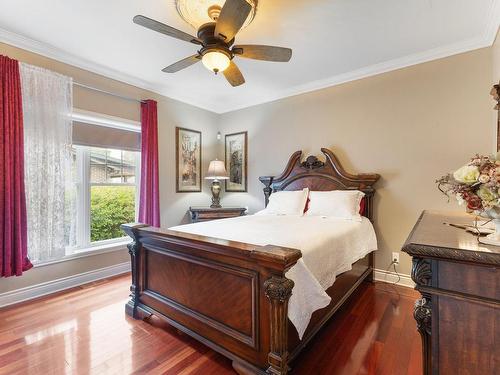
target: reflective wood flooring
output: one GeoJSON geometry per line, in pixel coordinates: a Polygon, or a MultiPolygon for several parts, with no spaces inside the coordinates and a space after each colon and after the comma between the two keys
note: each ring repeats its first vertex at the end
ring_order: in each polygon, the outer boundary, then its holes
{"type": "MultiPolygon", "coordinates": [[[[124,306],[128,294],[129,278],[124,276],[87,285],[12,307],[0,309],[0,374],[184,374],[217,375],[234,374],[230,361],[187,336],[179,334],[176,330],[156,319],[148,323],[131,319],[124,314],[124,306]]],[[[412,315],[413,305],[418,293],[410,289],[382,283],[364,285],[321,331],[293,366],[292,374],[387,374],[396,375],[421,374],[421,345],[412,315]]]]}

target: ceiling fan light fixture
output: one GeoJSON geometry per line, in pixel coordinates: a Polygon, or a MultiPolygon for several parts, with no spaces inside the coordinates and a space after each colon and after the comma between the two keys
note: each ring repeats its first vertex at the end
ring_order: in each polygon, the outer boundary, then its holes
{"type": "MultiPolygon", "coordinates": [[[[213,16],[219,14],[213,11],[216,7],[220,9],[222,8],[226,1],[227,0],[175,0],[176,9],[180,16],[196,30],[202,25],[209,22],[213,22],[213,16]]],[[[254,18],[256,13],[258,0],[245,0],[253,7],[245,22],[243,28],[249,25],[254,18]]]]}
{"type": "Polygon", "coordinates": [[[216,74],[223,71],[229,67],[230,63],[230,57],[225,53],[221,51],[215,50],[205,52],[202,57],[202,62],[205,67],[216,74]]]}
{"type": "MultiPolygon", "coordinates": [[[[248,20],[255,8],[258,0],[210,0],[211,1],[224,1],[224,5],[210,4],[206,10],[207,15],[211,18],[212,22],[205,23],[198,28],[196,37],[190,34],[140,14],[133,17],[133,22],[138,25],[173,38],[202,47],[195,54],[187,57],[165,67],[162,71],[166,73],[174,73],[187,68],[201,61],[206,68],[216,74],[222,72],[229,84],[234,87],[244,84],[245,80],[243,75],[233,60],[234,56],[258,60],[280,62],[288,62],[292,56],[292,52],[290,48],[266,45],[234,45],[236,35],[248,20]]],[[[176,0],[176,5],[187,4],[189,0],[176,0]]],[[[194,4],[209,0],[191,0],[194,4]]]]}

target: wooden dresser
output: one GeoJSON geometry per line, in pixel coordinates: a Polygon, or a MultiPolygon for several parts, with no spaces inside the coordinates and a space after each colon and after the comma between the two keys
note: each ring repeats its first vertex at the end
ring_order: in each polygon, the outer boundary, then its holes
{"type": "Polygon", "coordinates": [[[245,215],[246,208],[242,207],[223,207],[219,208],[201,207],[190,207],[189,210],[191,218],[191,222],[197,222],[228,218],[234,217],[241,216],[245,215]]]}
{"type": "Polygon", "coordinates": [[[461,229],[445,225],[442,223],[471,224],[473,217],[467,214],[432,211],[424,211],[415,226],[402,250],[412,256],[412,278],[422,296],[415,304],[414,315],[423,345],[424,374],[456,375],[467,374],[487,375],[500,374],[500,247],[483,245],[478,242],[476,236],[461,229]]]}

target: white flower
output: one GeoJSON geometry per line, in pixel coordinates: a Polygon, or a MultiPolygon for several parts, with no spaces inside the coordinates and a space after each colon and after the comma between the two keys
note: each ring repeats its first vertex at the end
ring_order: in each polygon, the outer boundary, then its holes
{"type": "Polygon", "coordinates": [[[485,186],[481,186],[479,190],[478,189],[477,194],[481,199],[483,202],[483,206],[486,202],[489,205],[495,205],[496,202],[498,198],[497,194],[486,187],[485,186]]]}
{"type": "Polygon", "coordinates": [[[456,181],[467,184],[471,184],[476,183],[480,174],[479,170],[477,166],[476,166],[467,165],[462,167],[453,173],[453,176],[456,181]]]}
{"type": "Polygon", "coordinates": [[[456,199],[459,205],[463,205],[465,202],[465,201],[462,196],[462,194],[458,193],[456,193],[456,199]]]}
{"type": "Polygon", "coordinates": [[[481,174],[478,179],[479,181],[480,182],[484,184],[490,181],[490,176],[486,174],[481,174]]]}

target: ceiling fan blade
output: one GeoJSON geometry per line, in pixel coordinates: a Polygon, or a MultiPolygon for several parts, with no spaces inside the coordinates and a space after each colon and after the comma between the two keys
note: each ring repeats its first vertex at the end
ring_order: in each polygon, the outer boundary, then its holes
{"type": "Polygon", "coordinates": [[[233,61],[231,61],[229,67],[224,70],[223,73],[228,82],[234,87],[241,85],[245,83],[245,80],[241,72],[237,66],[233,61]]]}
{"type": "Polygon", "coordinates": [[[227,42],[233,39],[236,34],[243,25],[249,14],[252,8],[252,6],[245,0],[226,0],[224,5],[217,20],[214,36],[219,36],[223,40],[227,42]]]}
{"type": "Polygon", "coordinates": [[[163,72],[168,73],[174,73],[186,68],[202,60],[200,55],[194,55],[183,59],[162,69],[163,72]]]}
{"type": "Polygon", "coordinates": [[[246,58],[269,61],[278,62],[288,62],[291,58],[292,54],[292,50],[289,48],[280,47],[263,45],[235,45],[232,50],[234,54],[246,58]]]}
{"type": "Polygon", "coordinates": [[[157,21],[149,18],[142,15],[137,15],[133,18],[133,22],[154,31],[161,33],[165,35],[195,44],[202,45],[202,42],[197,38],[191,35],[167,25],[157,21]]]}

